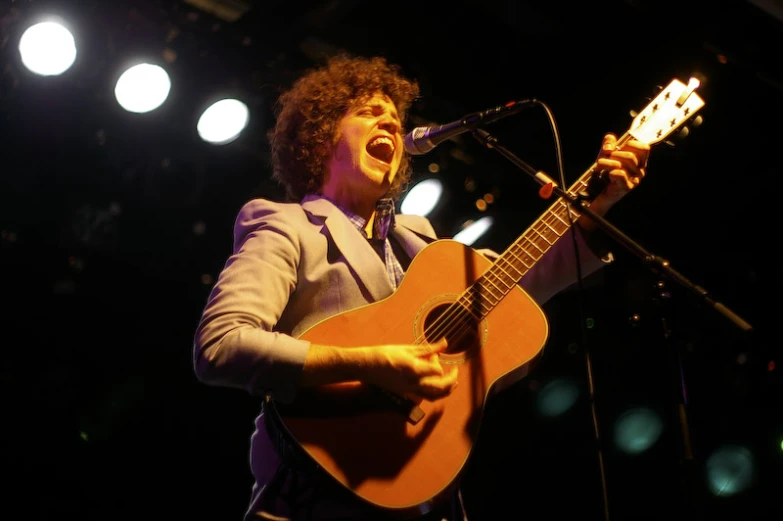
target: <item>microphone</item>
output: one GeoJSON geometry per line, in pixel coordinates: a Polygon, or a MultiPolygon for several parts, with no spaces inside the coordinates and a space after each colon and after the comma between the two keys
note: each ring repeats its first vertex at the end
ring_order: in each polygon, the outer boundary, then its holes
{"type": "Polygon", "coordinates": [[[537,103],[536,98],[518,101],[514,101],[480,112],[471,113],[458,120],[445,124],[436,126],[415,128],[404,137],[404,148],[410,155],[422,155],[434,149],[438,144],[455,136],[474,129],[481,124],[486,124],[516,113],[537,103]]]}

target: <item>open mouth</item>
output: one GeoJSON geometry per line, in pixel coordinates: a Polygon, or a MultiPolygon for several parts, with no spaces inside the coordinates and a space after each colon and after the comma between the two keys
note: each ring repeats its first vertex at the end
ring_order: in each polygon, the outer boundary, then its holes
{"type": "Polygon", "coordinates": [[[393,141],[389,137],[381,136],[373,140],[367,145],[366,149],[369,155],[378,160],[390,164],[394,156],[395,149],[393,141]]]}

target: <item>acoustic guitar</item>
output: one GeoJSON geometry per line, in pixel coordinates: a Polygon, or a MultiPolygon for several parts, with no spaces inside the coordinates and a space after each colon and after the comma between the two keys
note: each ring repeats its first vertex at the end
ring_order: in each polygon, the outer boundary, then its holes
{"type": "MultiPolygon", "coordinates": [[[[433,402],[412,399],[357,382],[324,386],[300,392],[292,406],[270,403],[268,409],[288,440],[332,479],[361,500],[404,518],[429,512],[453,487],[476,443],[484,409],[491,395],[526,376],[539,358],[549,335],[547,319],[539,306],[517,283],[567,232],[580,213],[561,196],[493,262],[471,248],[451,239],[438,240],[425,247],[413,260],[398,290],[386,299],[330,317],[305,331],[300,337],[321,344],[349,346],[435,342],[445,335],[449,341],[448,351],[439,355],[443,365],[459,364],[459,384],[450,396],[433,402]]],[[[661,142],[696,114],[705,102],[695,93],[698,83],[695,79],[686,84],[675,78],[634,119],[630,129],[618,139],[618,147],[632,138],[650,144],[661,142]]],[[[568,190],[575,195],[586,189],[595,172],[595,163],[568,190]]]]}

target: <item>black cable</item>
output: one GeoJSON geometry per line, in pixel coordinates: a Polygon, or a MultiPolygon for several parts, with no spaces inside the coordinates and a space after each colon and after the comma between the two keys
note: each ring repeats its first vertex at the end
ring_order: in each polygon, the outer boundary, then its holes
{"type": "MultiPolygon", "coordinates": [[[[578,314],[580,318],[580,330],[584,347],[589,399],[596,444],[598,463],[601,482],[602,498],[605,520],[609,521],[608,494],[602,447],[596,409],[594,380],[587,332],[585,327],[586,319],[584,311],[584,284],[578,245],[576,226],[570,210],[571,206],[570,200],[564,199],[567,206],[566,213],[568,217],[576,264],[578,290],[577,294],[578,314]]],[[[561,141],[553,113],[547,105],[539,100],[535,101],[545,110],[552,130],[557,162],[557,170],[561,186],[565,189],[568,185],[566,183],[561,141]]]]}

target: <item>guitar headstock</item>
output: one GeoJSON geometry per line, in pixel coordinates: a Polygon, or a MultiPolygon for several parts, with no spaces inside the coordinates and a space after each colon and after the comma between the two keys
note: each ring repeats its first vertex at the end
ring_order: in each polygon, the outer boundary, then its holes
{"type": "Polygon", "coordinates": [[[701,83],[695,78],[690,78],[689,83],[685,84],[677,79],[672,80],[634,119],[628,133],[638,140],[651,145],[663,140],[690,119],[704,106],[705,102],[696,92],[701,83]]]}

